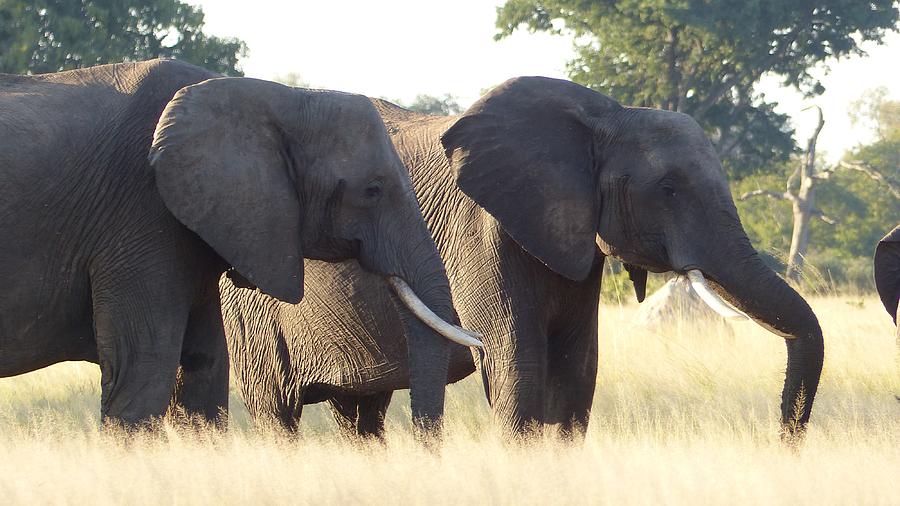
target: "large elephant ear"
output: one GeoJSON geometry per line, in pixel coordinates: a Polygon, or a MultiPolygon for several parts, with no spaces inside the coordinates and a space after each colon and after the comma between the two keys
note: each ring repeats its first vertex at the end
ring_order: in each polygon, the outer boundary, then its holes
{"type": "Polygon", "coordinates": [[[294,182],[290,137],[285,133],[299,127],[285,123],[284,117],[297,117],[301,99],[298,91],[279,84],[245,78],[219,78],[180,89],[165,108],[158,122],[150,152],[150,161],[155,173],[157,187],[167,207],[177,219],[197,234],[242,275],[266,293],[287,302],[296,303],[303,297],[303,257],[301,249],[301,205],[294,182]]]}
{"type": "Polygon", "coordinates": [[[885,308],[897,324],[897,311],[900,300],[900,225],[881,240],[876,248],[874,259],[874,276],[877,290],[885,308]]]}
{"type": "Polygon", "coordinates": [[[598,119],[621,107],[605,96],[568,81],[537,77],[524,77],[510,80],[496,88],[473,105],[442,136],[441,140],[451,164],[458,187],[497,220],[505,231],[525,250],[559,274],[576,281],[584,280],[589,273],[595,256],[595,237],[599,220],[600,196],[596,186],[596,159],[598,144],[593,126],[598,119]]]}

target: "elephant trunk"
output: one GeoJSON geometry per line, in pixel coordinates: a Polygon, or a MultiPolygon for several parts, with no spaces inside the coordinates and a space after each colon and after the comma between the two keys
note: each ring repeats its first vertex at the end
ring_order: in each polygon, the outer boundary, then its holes
{"type": "MultiPolygon", "coordinates": [[[[440,436],[444,402],[444,396],[449,364],[449,343],[445,338],[430,327],[420,318],[402,312],[406,324],[410,382],[410,399],[413,422],[418,431],[436,437],[440,436]]],[[[419,262],[417,271],[399,276],[407,281],[410,288],[427,308],[431,310],[441,320],[455,324],[459,323],[453,307],[449,284],[445,269],[429,236],[432,251],[425,262],[419,262]]]]}
{"type": "Polygon", "coordinates": [[[712,289],[763,327],[785,338],[787,347],[787,366],[781,406],[783,435],[788,438],[802,435],[809,419],[823,365],[824,347],[822,332],[815,314],[801,296],[763,262],[750,244],[745,234],[741,235],[735,243],[737,252],[725,257],[742,259],[738,265],[723,266],[720,262],[714,262],[707,266],[701,265],[700,269],[709,279],[712,289]]]}
{"type": "Polygon", "coordinates": [[[436,247],[416,207],[409,212],[408,220],[396,220],[394,224],[405,223],[407,228],[399,226],[379,244],[385,247],[379,251],[363,252],[360,259],[364,267],[385,276],[390,286],[410,311],[399,311],[405,323],[407,337],[411,407],[413,422],[418,434],[433,437],[440,436],[450,351],[448,339],[433,328],[455,336],[457,340],[473,341],[474,333],[468,333],[456,327],[459,322],[454,309],[447,275],[436,247]],[[410,227],[409,220],[415,221],[410,227]]]}

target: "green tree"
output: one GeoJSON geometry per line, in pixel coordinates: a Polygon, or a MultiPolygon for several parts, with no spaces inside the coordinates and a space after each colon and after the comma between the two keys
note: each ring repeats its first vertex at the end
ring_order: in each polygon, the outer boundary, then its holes
{"type": "Polygon", "coordinates": [[[425,94],[418,94],[412,104],[406,107],[411,110],[426,114],[439,115],[453,115],[461,113],[462,109],[452,95],[446,94],[442,97],[438,97],[425,94]]]}
{"type": "Polygon", "coordinates": [[[874,135],[873,142],[858,146],[845,155],[838,168],[831,184],[856,197],[860,201],[856,209],[849,208],[835,211],[847,216],[846,225],[835,238],[835,243],[858,255],[871,255],[878,239],[900,222],[900,101],[887,100],[887,89],[878,89],[868,92],[857,105],[854,114],[858,122],[868,123],[874,135]]]}
{"type": "MultiPolygon", "coordinates": [[[[803,284],[823,284],[830,288],[848,285],[871,290],[871,257],[878,240],[898,223],[900,215],[900,101],[887,100],[885,90],[875,90],[859,103],[854,114],[858,121],[869,124],[874,135],[873,141],[852,150],[838,164],[828,167],[819,164],[814,171],[806,170],[816,182],[815,189],[816,217],[834,217],[828,220],[808,219],[809,246],[805,262],[810,268],[803,271],[803,284]]],[[[791,199],[779,197],[786,189],[785,181],[791,173],[797,182],[797,168],[804,162],[798,157],[770,174],[754,175],[732,184],[734,193],[743,197],[762,195],[776,197],[764,199],[739,198],[737,205],[747,233],[758,248],[785,263],[789,262],[792,230],[797,222],[791,208],[797,206],[791,199]]],[[[788,183],[787,189],[798,195],[796,186],[788,183]]]]}
{"type": "Polygon", "coordinates": [[[288,72],[288,73],[280,75],[275,76],[272,80],[279,83],[292,87],[309,88],[311,87],[310,83],[305,80],[299,73],[293,72],[288,72]]]}
{"type": "Polygon", "coordinates": [[[0,0],[0,73],[45,73],[99,64],[148,59],[158,57],[174,57],[228,75],[242,75],[237,60],[246,54],[246,45],[238,39],[210,36],[203,33],[204,17],[202,10],[176,0],[0,0]]]}
{"type": "Polygon", "coordinates": [[[498,39],[523,28],[573,36],[578,56],[567,65],[571,79],[609,95],[626,104],[661,108],[692,114],[707,131],[732,176],[742,176],[784,162],[797,149],[787,117],[774,111],[775,105],[753,89],[763,75],[774,74],[811,97],[824,91],[823,85],[809,71],[814,65],[832,58],[861,53],[860,42],[881,41],[886,32],[897,29],[898,7],[896,0],[803,0],[508,0],[497,12],[498,39]]]}

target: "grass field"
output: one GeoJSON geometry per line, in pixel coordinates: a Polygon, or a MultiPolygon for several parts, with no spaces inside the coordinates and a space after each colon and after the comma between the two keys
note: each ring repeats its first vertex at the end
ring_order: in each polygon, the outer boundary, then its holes
{"type": "Polygon", "coordinates": [[[777,419],[785,356],[783,341],[750,323],[734,324],[734,335],[679,329],[667,336],[632,328],[628,323],[636,305],[601,307],[600,372],[590,428],[584,445],[568,446],[546,439],[519,446],[507,446],[494,434],[480,384],[474,377],[449,387],[445,442],[437,452],[418,447],[409,433],[407,397],[398,393],[389,413],[387,445],[362,445],[340,439],[325,407],[313,405],[305,411],[302,436],[292,437],[250,421],[238,397],[232,397],[231,429],[226,433],[182,431],[168,426],[157,434],[125,439],[98,429],[99,371],[91,364],[62,364],[20,377],[0,380],[0,503],[120,503],[204,504],[217,503],[542,504],[596,503],[640,504],[900,504],[900,383],[893,327],[876,298],[830,297],[811,301],[826,334],[826,364],[806,444],[796,454],[779,444],[777,419]]]}

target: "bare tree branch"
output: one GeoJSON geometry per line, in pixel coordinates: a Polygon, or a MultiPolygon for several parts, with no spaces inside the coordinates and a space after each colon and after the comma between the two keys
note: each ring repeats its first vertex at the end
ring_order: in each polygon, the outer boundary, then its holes
{"type": "Polygon", "coordinates": [[[872,179],[885,185],[895,198],[900,199],[900,185],[896,182],[886,176],[878,169],[867,163],[859,161],[839,161],[839,167],[862,172],[872,179]]]}
{"type": "Polygon", "coordinates": [[[758,189],[743,194],[737,199],[740,201],[744,201],[750,198],[760,196],[764,196],[778,200],[787,200],[792,201],[796,199],[794,195],[788,192],[780,193],[768,190],[758,189]]]}
{"type": "Polygon", "coordinates": [[[832,166],[832,167],[823,168],[817,171],[812,177],[818,180],[827,180],[834,174],[836,167],[832,166]]]}
{"type": "Polygon", "coordinates": [[[789,193],[793,195],[792,190],[793,185],[800,175],[801,171],[801,165],[798,164],[795,169],[789,177],[786,182],[786,188],[785,193],[789,193]]]}
{"type": "Polygon", "coordinates": [[[812,215],[817,217],[827,224],[832,225],[837,224],[837,220],[825,214],[819,209],[812,210],[812,215]]]}

